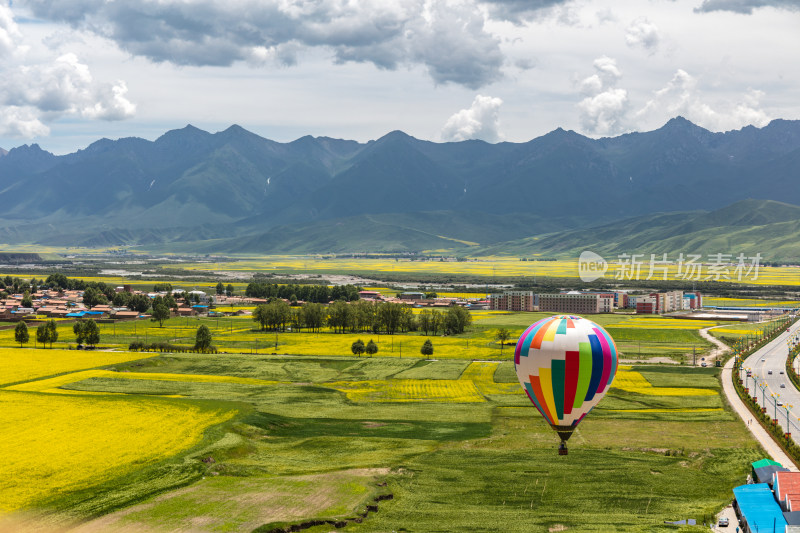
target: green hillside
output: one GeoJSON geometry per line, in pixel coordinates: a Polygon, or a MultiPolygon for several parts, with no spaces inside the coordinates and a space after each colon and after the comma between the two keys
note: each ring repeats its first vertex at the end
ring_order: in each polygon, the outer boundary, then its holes
{"type": "Polygon", "coordinates": [[[765,260],[800,262],[800,207],[770,200],[746,200],[712,212],[692,212],[659,214],[636,217],[599,226],[535,236],[481,248],[477,253],[486,254],[531,256],[535,254],[563,257],[576,257],[585,249],[601,254],[614,255],[623,253],[668,254],[691,253],[704,255],[722,253],[754,255],[759,252],[765,260]]]}

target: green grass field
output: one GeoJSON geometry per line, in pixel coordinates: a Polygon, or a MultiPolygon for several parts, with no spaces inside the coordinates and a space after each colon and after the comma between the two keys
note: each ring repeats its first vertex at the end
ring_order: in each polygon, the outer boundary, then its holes
{"type": "MultiPolygon", "coordinates": [[[[169,319],[162,328],[150,320],[101,325],[101,348],[123,349],[134,340],[192,346],[198,325],[208,325],[220,354],[144,353],[110,360],[106,352],[64,351],[75,343],[69,323],[61,326],[57,349],[14,350],[13,331],[0,330],[0,352],[8,369],[26,364],[13,393],[86,400],[87,395],[184,404],[236,406],[237,417],[208,429],[201,444],[157,464],[143,464],[138,471],[59,494],[42,502],[33,515],[56,526],[89,520],[76,531],[137,530],[251,531],[312,520],[346,520],[362,514],[378,495],[393,494],[361,523],[347,522],[346,531],[596,531],[672,531],[663,521],[710,517],[731,500],[731,487],[744,482],[749,463],[764,454],[723,400],[716,369],[660,364],[621,366],[617,384],[575,431],[567,457],[556,455],[558,440],[517,385],[512,346],[501,348],[494,336],[499,328],[509,328],[513,341],[528,326],[546,313],[476,312],[472,327],[463,335],[433,338],[434,356],[420,357],[423,334],[381,335],[259,331],[250,317],[169,319]],[[357,338],[376,340],[380,349],[376,357],[352,357],[349,345],[357,338]],[[65,358],[80,354],[74,365],[46,365],[46,355],[65,358]],[[39,386],[34,381],[55,375],[57,380],[39,386]],[[76,372],[97,367],[114,372],[76,372]]],[[[680,362],[695,348],[699,354],[711,347],[696,331],[716,323],[618,314],[592,316],[616,338],[624,359],[663,357],[680,362]]],[[[331,531],[332,525],[320,525],[307,531],[331,531]]]]}
{"type": "MultiPolygon", "coordinates": [[[[614,388],[575,432],[568,457],[556,455],[557,438],[518,388],[501,385],[517,381],[512,362],[474,366],[466,373],[470,361],[405,358],[309,357],[238,354],[165,354],[148,359],[115,364],[120,377],[95,377],[63,385],[62,392],[122,394],[142,398],[160,396],[171,402],[219,401],[243,406],[239,417],[216,431],[215,436],[180,462],[157,468],[186,468],[188,464],[201,479],[176,491],[163,492],[154,482],[156,467],[114,482],[128,494],[124,502],[143,502],[86,523],[79,531],[100,531],[116,528],[167,532],[199,526],[202,531],[248,531],[260,526],[297,523],[311,519],[348,519],[363,511],[378,494],[394,495],[360,524],[350,521],[345,531],[546,531],[559,527],[577,531],[672,531],[663,521],[710,517],[730,500],[732,487],[745,481],[749,463],[764,454],[723,402],[716,370],[660,365],[623,366],[621,372],[646,379],[655,395],[614,388]],[[475,403],[433,401],[422,397],[410,402],[375,402],[364,396],[354,400],[339,389],[343,382],[381,387],[411,380],[437,383],[473,379],[478,389],[491,392],[475,403]],[[189,375],[235,376],[270,381],[273,385],[192,382],[189,375]],[[141,379],[141,375],[153,372],[159,379],[141,379]],[[136,372],[137,379],[126,379],[126,371],[136,372]],[[172,373],[181,380],[163,380],[172,373]]],[[[79,517],[115,509],[108,484],[49,502],[52,508],[79,517]]],[[[331,531],[331,525],[314,527],[308,531],[331,531]]]]}

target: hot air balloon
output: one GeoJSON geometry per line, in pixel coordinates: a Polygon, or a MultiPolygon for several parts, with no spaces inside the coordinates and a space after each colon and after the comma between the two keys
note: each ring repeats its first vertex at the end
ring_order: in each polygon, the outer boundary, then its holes
{"type": "Polygon", "coordinates": [[[618,353],[613,339],[603,328],[590,320],[578,316],[556,315],[538,321],[526,329],[517,343],[515,353],[515,367],[519,381],[532,403],[561,438],[559,454],[567,455],[566,443],[577,425],[603,397],[613,381],[618,368],[618,353]]]}

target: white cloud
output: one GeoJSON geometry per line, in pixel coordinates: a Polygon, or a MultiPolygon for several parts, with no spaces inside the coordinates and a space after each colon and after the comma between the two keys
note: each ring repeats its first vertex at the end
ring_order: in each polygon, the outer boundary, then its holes
{"type": "Polygon", "coordinates": [[[7,61],[6,57],[24,50],[21,44],[22,35],[15,21],[10,7],[0,1],[0,60],[7,61]]]}
{"type": "Polygon", "coordinates": [[[30,139],[36,137],[49,135],[50,131],[35,115],[32,109],[13,106],[7,106],[5,107],[0,107],[0,134],[10,137],[30,139]]]}
{"type": "Polygon", "coordinates": [[[621,79],[622,73],[613,58],[602,56],[594,61],[595,74],[582,80],[579,89],[586,96],[578,105],[580,124],[584,131],[591,134],[604,135],[610,135],[619,133],[625,130],[625,116],[629,107],[628,94],[626,90],[615,87],[616,83],[621,79]]]}
{"type": "Polygon", "coordinates": [[[740,128],[747,125],[764,126],[769,123],[770,117],[760,106],[760,100],[765,95],[762,91],[750,89],[736,102],[722,100],[712,104],[708,102],[703,94],[698,88],[698,80],[682,69],[678,69],[667,85],[654,93],[654,97],[635,113],[634,119],[638,122],[662,122],[679,115],[707,129],[714,131],[722,131],[740,128]]]}
{"type": "Polygon", "coordinates": [[[649,21],[646,17],[639,17],[630,24],[626,31],[626,42],[629,46],[642,48],[652,53],[657,49],[660,41],[660,35],[658,27],[653,23],[649,21]]]}
{"type": "Polygon", "coordinates": [[[442,129],[441,136],[444,141],[461,141],[469,139],[478,139],[490,142],[497,142],[503,138],[499,131],[499,110],[503,102],[500,98],[477,95],[469,108],[460,110],[449,118],[442,129]]]}
{"type": "Polygon", "coordinates": [[[583,129],[589,133],[601,135],[612,135],[620,133],[625,130],[623,120],[628,108],[628,94],[626,90],[618,88],[610,88],[592,97],[586,98],[577,105],[580,111],[580,122],[583,129]]]}
{"type": "Polygon", "coordinates": [[[29,66],[20,66],[15,69],[8,69],[0,83],[0,105],[23,107],[28,107],[39,112],[43,118],[51,120],[66,115],[113,120],[128,118],[135,112],[135,106],[124,96],[127,90],[123,81],[113,85],[95,82],[87,65],[80,62],[75,54],[67,53],[57,58],[51,63],[29,66]]]}
{"type": "Polygon", "coordinates": [[[0,55],[6,55],[0,66],[0,133],[7,136],[28,138],[50,134],[46,123],[66,116],[92,119],[119,120],[131,117],[135,112],[135,106],[126,96],[127,88],[125,83],[121,81],[111,84],[97,82],[93,77],[87,64],[81,62],[74,53],[66,53],[54,58],[30,58],[29,47],[23,44],[24,37],[17,26],[9,8],[0,4],[0,55]]]}

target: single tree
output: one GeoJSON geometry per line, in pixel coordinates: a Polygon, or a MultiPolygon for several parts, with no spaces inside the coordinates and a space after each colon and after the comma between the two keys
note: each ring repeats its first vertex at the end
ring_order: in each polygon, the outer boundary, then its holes
{"type": "Polygon", "coordinates": [[[33,301],[31,296],[29,292],[26,291],[24,294],[20,305],[25,308],[32,308],[33,306],[33,301]]]}
{"type": "Polygon", "coordinates": [[[505,328],[501,328],[497,330],[495,338],[500,341],[501,349],[501,356],[503,351],[504,343],[509,340],[510,336],[509,330],[505,328]]]}
{"type": "Polygon", "coordinates": [[[83,296],[83,303],[91,308],[97,305],[103,305],[108,303],[108,299],[104,293],[100,289],[93,287],[89,287],[85,289],[83,296]]]}
{"type": "Polygon", "coordinates": [[[112,299],[112,302],[115,307],[128,307],[130,303],[133,296],[130,292],[122,291],[115,294],[112,299]]]}
{"type": "Polygon", "coordinates": [[[47,328],[45,324],[40,324],[36,330],[36,341],[41,344],[43,348],[46,348],[46,345],[49,339],[49,333],[47,328]]]}
{"type": "Polygon", "coordinates": [[[20,343],[20,347],[21,346],[29,341],[29,334],[27,326],[24,321],[20,321],[15,328],[15,341],[20,343]]]}
{"type": "Polygon", "coordinates": [[[344,333],[351,322],[353,308],[348,303],[343,300],[337,300],[328,306],[328,316],[327,325],[335,331],[333,332],[344,333]]]}
{"type": "Polygon", "coordinates": [[[225,291],[227,296],[232,296],[234,292],[234,287],[232,284],[228,284],[226,287],[225,291]]]}
{"type": "Polygon", "coordinates": [[[203,352],[207,351],[211,346],[212,341],[212,337],[211,333],[209,329],[206,325],[202,325],[198,327],[196,334],[195,350],[203,352]]]}
{"type": "Polygon", "coordinates": [[[358,339],[357,341],[353,342],[351,346],[351,350],[354,355],[359,355],[359,356],[365,352],[365,346],[362,340],[358,339]]]}
{"type": "Polygon", "coordinates": [[[156,321],[159,323],[159,327],[163,327],[163,321],[170,319],[170,309],[168,305],[162,301],[154,304],[152,314],[151,321],[156,321]]]}
{"type": "Polygon", "coordinates": [[[420,352],[422,355],[429,356],[433,354],[434,350],[432,343],[428,338],[423,344],[421,348],[420,352]]]}
{"type": "Polygon", "coordinates": [[[449,308],[444,317],[444,329],[449,334],[459,334],[464,333],[466,327],[470,325],[472,321],[472,318],[470,312],[461,306],[456,305],[449,308]]]}
{"type": "Polygon", "coordinates": [[[99,327],[93,319],[89,319],[84,322],[84,326],[83,330],[85,343],[89,345],[94,346],[100,342],[100,336],[99,327]]]}
{"type": "Polygon", "coordinates": [[[56,323],[53,318],[44,324],[40,325],[37,329],[36,335],[37,341],[44,345],[49,343],[51,348],[53,342],[57,341],[58,337],[58,333],[56,323]]]}
{"type": "Polygon", "coordinates": [[[371,356],[377,353],[378,351],[378,346],[374,343],[372,339],[370,339],[370,340],[367,344],[365,349],[367,354],[371,356]]]}
{"type": "Polygon", "coordinates": [[[261,304],[256,307],[252,314],[252,319],[260,325],[260,329],[264,330],[269,321],[269,312],[268,308],[266,304],[261,304]]]}
{"type": "Polygon", "coordinates": [[[221,281],[219,281],[216,286],[215,290],[217,295],[221,295],[225,294],[225,287],[221,281]]]}
{"type": "Polygon", "coordinates": [[[73,326],[73,331],[75,335],[77,344],[83,344],[85,339],[85,322],[81,321],[77,321],[73,326]]]}
{"type": "Polygon", "coordinates": [[[149,308],[151,304],[150,299],[147,295],[141,294],[134,294],[129,303],[129,308],[134,311],[141,313],[145,313],[149,308]]]}
{"type": "Polygon", "coordinates": [[[305,303],[301,309],[301,322],[308,328],[316,332],[322,327],[325,322],[326,316],[325,318],[326,310],[320,303],[305,303]]]}
{"type": "Polygon", "coordinates": [[[45,325],[48,330],[48,340],[50,344],[50,348],[52,348],[52,343],[57,341],[58,339],[57,322],[53,319],[49,319],[45,325]]]}

